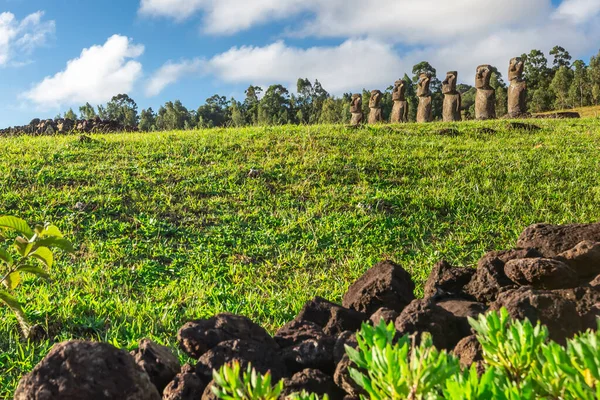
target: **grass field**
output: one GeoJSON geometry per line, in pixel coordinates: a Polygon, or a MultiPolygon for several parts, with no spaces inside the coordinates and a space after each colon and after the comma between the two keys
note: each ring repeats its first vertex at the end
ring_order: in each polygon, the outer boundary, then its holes
{"type": "Polygon", "coordinates": [[[565,112],[578,112],[582,118],[600,118],[600,106],[588,106],[586,107],[580,107],[576,108],[557,111],[553,111],[544,113],[540,113],[540,115],[548,114],[552,114],[558,112],[564,111],[565,112]]]}
{"type": "Polygon", "coordinates": [[[21,375],[31,369],[55,342],[77,337],[103,340],[131,350],[143,336],[174,347],[177,328],[185,321],[225,311],[244,314],[274,330],[296,314],[304,302],[317,294],[338,302],[350,283],[380,259],[392,259],[410,270],[420,289],[434,263],[443,258],[460,265],[473,265],[485,251],[513,246],[523,227],[536,222],[588,222],[600,220],[600,120],[533,121],[543,129],[534,132],[508,129],[508,121],[369,127],[356,130],[335,126],[257,128],[95,136],[93,143],[80,142],[76,136],[0,139],[0,214],[18,215],[30,222],[52,221],[79,247],[75,257],[60,255],[52,271],[53,283],[28,280],[19,294],[31,319],[45,327],[52,337],[40,345],[20,342],[15,317],[0,306],[0,398],[9,398],[21,375]],[[440,135],[440,128],[456,127],[458,136],[440,135]],[[263,170],[259,177],[248,177],[250,168],[263,170]],[[494,134],[480,128],[496,129],[494,134]]]}

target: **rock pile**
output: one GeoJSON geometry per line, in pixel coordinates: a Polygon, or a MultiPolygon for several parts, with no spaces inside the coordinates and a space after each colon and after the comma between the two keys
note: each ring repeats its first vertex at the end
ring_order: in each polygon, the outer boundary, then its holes
{"type": "Polygon", "coordinates": [[[523,232],[515,249],[491,252],[480,258],[476,269],[454,267],[443,260],[435,265],[425,285],[423,299],[416,299],[413,293],[415,288],[410,276],[400,265],[387,261],[377,264],[351,286],[339,305],[318,297],[306,303],[297,316],[272,335],[246,317],[228,314],[188,322],[179,330],[177,338],[181,349],[198,363],[180,368],[177,360],[169,350],[146,340],[130,355],[107,344],[72,341],[57,345],[35,369],[21,380],[14,399],[44,399],[107,398],[118,392],[121,399],[200,399],[215,399],[211,391],[213,370],[237,359],[245,368],[250,362],[259,372],[271,371],[274,380],[283,380],[285,387],[283,396],[303,390],[329,395],[331,399],[353,399],[363,392],[349,377],[348,369],[351,363],[344,350],[345,345],[356,347],[355,333],[363,323],[393,322],[400,335],[410,334],[418,338],[424,332],[430,332],[437,347],[453,351],[465,366],[482,362],[481,349],[468,323],[468,317],[474,318],[487,311],[505,307],[514,318],[540,321],[548,327],[552,339],[560,343],[583,330],[596,328],[596,318],[600,316],[600,223],[581,225],[533,225],[523,232]]]}
{"type": "Polygon", "coordinates": [[[11,127],[4,129],[0,129],[0,137],[5,136],[34,135],[32,136],[63,134],[88,133],[104,133],[131,132],[138,131],[137,127],[125,126],[117,121],[105,120],[97,118],[86,120],[56,119],[56,120],[49,119],[45,120],[35,119],[31,121],[28,125],[11,127]]]}

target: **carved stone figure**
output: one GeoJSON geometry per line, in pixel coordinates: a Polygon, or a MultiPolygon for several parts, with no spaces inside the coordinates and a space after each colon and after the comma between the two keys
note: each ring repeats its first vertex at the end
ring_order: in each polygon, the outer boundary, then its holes
{"type": "Polygon", "coordinates": [[[477,69],[475,84],[477,91],[475,102],[475,118],[478,120],[496,119],[495,102],[495,91],[490,85],[490,80],[492,72],[492,67],[489,65],[479,65],[477,69]]]}
{"type": "Polygon", "coordinates": [[[432,99],[430,89],[429,87],[431,79],[431,75],[428,73],[421,73],[419,79],[417,93],[419,99],[419,103],[417,113],[417,122],[421,123],[426,122],[432,122],[432,99]]]}
{"type": "Polygon", "coordinates": [[[457,80],[457,71],[451,71],[447,73],[446,79],[442,82],[442,93],[444,94],[443,113],[443,121],[448,122],[461,120],[461,109],[462,101],[461,94],[456,90],[457,80]]]}
{"type": "Polygon", "coordinates": [[[508,118],[518,118],[527,115],[527,106],[526,102],[527,88],[526,82],[523,78],[524,63],[521,58],[517,57],[510,60],[508,77],[510,82],[508,90],[508,118]]]}
{"type": "Polygon", "coordinates": [[[393,106],[390,121],[394,123],[408,122],[408,103],[405,97],[406,87],[407,83],[403,80],[399,80],[395,82],[394,88],[392,94],[393,106]]]}
{"type": "Polygon", "coordinates": [[[353,94],[351,102],[350,111],[352,116],[351,121],[351,125],[356,126],[360,125],[363,121],[362,100],[362,94],[353,94]]]}
{"type": "Polygon", "coordinates": [[[382,92],[379,90],[373,90],[370,97],[369,104],[370,111],[368,119],[368,124],[375,124],[383,122],[383,115],[381,105],[382,92]]]}

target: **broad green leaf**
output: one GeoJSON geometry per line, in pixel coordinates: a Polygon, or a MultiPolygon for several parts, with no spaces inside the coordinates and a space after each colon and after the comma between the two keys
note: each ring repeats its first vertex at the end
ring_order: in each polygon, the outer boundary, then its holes
{"type": "Polygon", "coordinates": [[[63,235],[60,230],[56,226],[52,225],[46,225],[40,235],[40,237],[44,238],[45,237],[50,237],[63,238],[63,235]]]}
{"type": "Polygon", "coordinates": [[[21,281],[21,277],[19,272],[13,272],[6,276],[4,280],[4,282],[5,286],[10,290],[14,289],[19,285],[21,281]]]}
{"type": "Polygon", "coordinates": [[[52,237],[46,237],[36,241],[36,245],[51,248],[56,248],[72,253],[75,251],[73,246],[71,242],[66,239],[62,238],[52,237]]]}
{"type": "Polygon", "coordinates": [[[11,255],[4,249],[0,248],[0,260],[5,261],[8,266],[12,266],[13,262],[13,259],[11,255]]]}
{"type": "Polygon", "coordinates": [[[25,336],[28,338],[30,330],[30,326],[24,311],[21,305],[16,298],[11,295],[6,291],[0,290],[0,300],[5,303],[8,307],[12,309],[16,316],[19,324],[25,336]]]}
{"type": "Polygon", "coordinates": [[[0,228],[5,228],[12,229],[25,236],[29,239],[34,235],[33,231],[28,225],[25,221],[19,218],[11,216],[0,216],[0,228]]]}
{"type": "Polygon", "coordinates": [[[32,274],[47,280],[50,280],[50,275],[45,271],[39,267],[37,266],[22,266],[17,269],[18,271],[32,274]]]}
{"type": "Polygon", "coordinates": [[[34,252],[29,255],[37,259],[44,264],[47,268],[51,268],[53,263],[53,254],[51,250],[49,248],[45,247],[38,247],[34,252]]]}
{"type": "Polygon", "coordinates": [[[24,257],[28,256],[34,246],[34,243],[29,242],[29,241],[22,237],[17,237],[14,244],[16,248],[20,255],[24,257]]]}

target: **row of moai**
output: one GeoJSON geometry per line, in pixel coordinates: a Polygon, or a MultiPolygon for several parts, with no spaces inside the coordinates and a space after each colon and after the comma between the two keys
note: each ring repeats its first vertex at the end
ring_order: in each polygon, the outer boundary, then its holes
{"type": "MultiPolygon", "coordinates": [[[[526,99],[527,86],[523,76],[524,62],[517,56],[510,61],[508,78],[510,82],[508,90],[508,118],[516,118],[527,116],[526,99]]],[[[475,119],[480,120],[496,119],[496,101],[495,90],[491,87],[490,82],[493,69],[490,65],[481,65],[477,67],[475,86],[477,91],[475,101],[475,119]]],[[[441,86],[444,97],[442,117],[444,122],[461,121],[462,96],[457,90],[457,71],[449,71],[441,86]]],[[[420,123],[432,121],[432,94],[430,90],[431,75],[427,73],[421,73],[417,86],[418,107],[416,121],[420,123]]],[[[408,83],[404,80],[399,80],[395,82],[392,94],[393,106],[390,118],[390,123],[397,123],[408,122],[409,103],[406,99],[405,94],[408,83]]],[[[381,104],[382,94],[381,90],[372,90],[369,102],[370,112],[368,118],[368,124],[375,124],[384,122],[381,104]]],[[[362,99],[361,94],[353,94],[350,110],[352,115],[351,125],[359,125],[363,122],[362,99]]]]}

